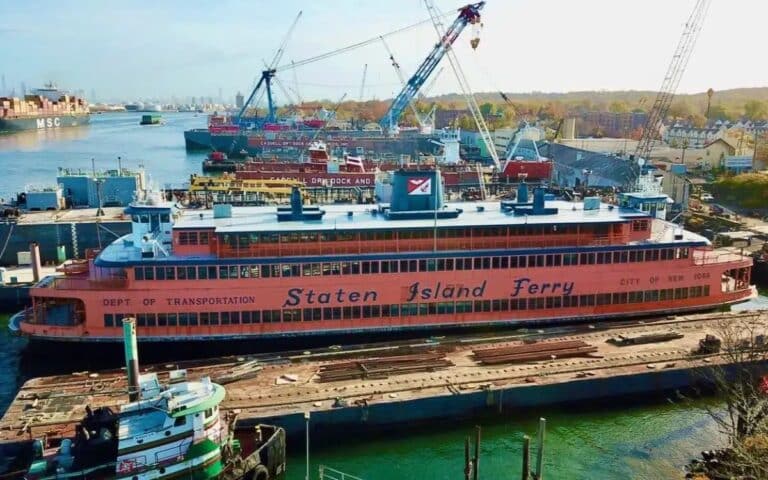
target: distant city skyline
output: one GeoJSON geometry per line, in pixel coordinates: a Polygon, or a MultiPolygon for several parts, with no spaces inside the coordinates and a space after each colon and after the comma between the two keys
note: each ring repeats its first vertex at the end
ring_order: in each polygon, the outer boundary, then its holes
{"type": "MultiPolygon", "coordinates": [[[[207,97],[233,104],[238,90],[247,96],[266,62],[270,62],[299,10],[304,13],[286,46],[281,65],[322,54],[429,18],[421,0],[392,0],[385,5],[357,0],[339,0],[332,3],[291,0],[281,3],[258,1],[222,0],[215,3],[168,0],[159,3],[140,0],[118,4],[93,0],[35,0],[0,6],[5,25],[0,28],[0,66],[5,94],[36,88],[51,80],[63,88],[89,95],[92,101],[168,100],[207,97]]],[[[532,0],[489,0],[484,9],[480,45],[474,52],[469,46],[470,28],[456,41],[456,51],[474,91],[559,92],[590,90],[658,90],[694,1],[646,0],[640,9],[636,2],[597,0],[536,2],[532,0]]],[[[768,86],[768,66],[761,61],[757,46],[762,45],[762,19],[768,17],[768,1],[713,2],[696,48],[678,91],[689,93],[745,87],[768,86]]],[[[365,98],[392,98],[401,86],[382,43],[374,42],[368,46],[301,67],[277,75],[288,93],[308,99],[337,99],[345,92],[350,100],[358,97],[364,64],[368,64],[365,98]]],[[[410,76],[434,45],[436,35],[429,22],[386,39],[405,75],[410,76]]],[[[448,63],[429,94],[436,95],[460,91],[448,63]]],[[[450,24],[461,1],[435,0],[450,24]]],[[[275,88],[275,98],[280,104],[288,101],[281,88],[275,88]]]]}

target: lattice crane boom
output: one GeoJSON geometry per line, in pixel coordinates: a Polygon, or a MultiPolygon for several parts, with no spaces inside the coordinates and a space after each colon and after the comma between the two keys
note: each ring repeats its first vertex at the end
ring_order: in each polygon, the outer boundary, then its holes
{"type": "MultiPolygon", "coordinates": [[[[497,169],[501,169],[501,164],[492,139],[485,121],[459,61],[449,43],[445,52],[461,89],[484,144],[497,169]]],[[[444,32],[444,27],[440,20],[441,16],[434,5],[431,0],[423,0],[433,21],[433,25],[437,33],[439,38],[443,39],[449,34],[444,32]]],[[[473,48],[477,46],[477,39],[473,39],[473,48]]],[[[478,14],[478,19],[473,24],[480,20],[478,14]]]]}
{"type": "MultiPolygon", "coordinates": [[[[379,123],[385,130],[392,131],[396,126],[397,120],[413,99],[450,48],[453,43],[468,24],[474,24],[480,22],[480,10],[485,6],[485,0],[477,3],[469,4],[459,9],[459,14],[445,33],[441,35],[438,42],[407,83],[392,103],[385,115],[380,119],[379,123]]],[[[432,15],[433,24],[436,20],[435,15],[432,15]]]]}
{"type": "MultiPolygon", "coordinates": [[[[708,10],[711,0],[696,0],[694,8],[685,25],[684,29],[667,70],[660,90],[648,115],[642,135],[634,154],[636,160],[649,158],[663,122],[668,112],[680,81],[690,59],[694,47],[700,32],[702,24],[708,10]]],[[[639,168],[635,168],[636,172],[639,173],[639,168]]]]}

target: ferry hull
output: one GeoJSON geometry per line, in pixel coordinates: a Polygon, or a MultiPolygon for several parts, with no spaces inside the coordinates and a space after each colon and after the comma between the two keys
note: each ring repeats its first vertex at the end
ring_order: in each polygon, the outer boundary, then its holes
{"type": "Polygon", "coordinates": [[[90,123],[90,114],[83,114],[81,115],[54,115],[24,118],[0,118],[0,132],[14,132],[30,130],[48,130],[67,127],[73,127],[87,125],[90,123]]]}

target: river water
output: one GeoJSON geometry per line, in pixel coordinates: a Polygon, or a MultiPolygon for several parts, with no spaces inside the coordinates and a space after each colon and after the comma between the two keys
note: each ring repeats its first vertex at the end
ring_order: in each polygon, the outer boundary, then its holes
{"type": "MultiPolygon", "coordinates": [[[[650,480],[683,478],[682,466],[702,450],[718,446],[724,440],[702,408],[717,405],[713,399],[682,400],[671,394],[666,397],[505,412],[491,417],[401,428],[396,431],[349,438],[342,431],[331,440],[317,440],[310,446],[312,479],[320,465],[326,465],[367,480],[462,479],[464,438],[472,433],[476,424],[482,425],[481,479],[520,479],[522,434],[535,435],[538,416],[548,419],[544,473],[548,479],[639,479],[650,480]]],[[[205,125],[204,115],[173,113],[162,114],[167,123],[161,126],[143,127],[138,125],[140,113],[93,115],[91,126],[47,132],[30,132],[0,137],[0,165],[4,166],[0,180],[0,196],[7,198],[29,184],[53,184],[58,167],[91,168],[91,158],[95,158],[97,168],[116,168],[116,156],[121,156],[125,167],[136,168],[142,163],[158,185],[182,183],[190,173],[198,173],[204,154],[185,152],[182,130],[205,125]]],[[[0,313],[0,411],[4,411],[27,376],[68,371],[63,359],[52,358],[50,365],[29,365],[23,353],[26,340],[8,335],[6,327],[8,316],[0,313]]],[[[287,480],[304,479],[305,460],[304,450],[300,443],[289,450],[287,480]]],[[[768,297],[763,296],[738,308],[768,308],[768,297]]]]}

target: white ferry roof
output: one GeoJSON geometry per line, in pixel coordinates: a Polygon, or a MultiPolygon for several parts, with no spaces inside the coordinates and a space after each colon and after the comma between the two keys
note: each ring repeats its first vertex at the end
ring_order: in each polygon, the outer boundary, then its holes
{"type": "MultiPolygon", "coordinates": [[[[370,211],[378,209],[373,205],[330,205],[318,207],[326,212],[321,220],[289,221],[277,222],[276,207],[232,207],[232,217],[214,219],[212,210],[185,210],[175,223],[174,229],[214,229],[218,233],[306,231],[361,230],[431,228],[435,226],[435,220],[431,218],[389,220],[380,212],[375,215],[370,211]]],[[[556,224],[615,223],[634,218],[650,218],[647,213],[634,210],[613,208],[601,203],[599,209],[585,211],[582,203],[559,201],[547,201],[546,208],[559,208],[557,215],[518,215],[501,210],[500,202],[454,203],[446,204],[445,210],[461,209],[462,213],[458,217],[437,219],[438,228],[486,226],[501,226],[535,224],[547,225],[556,224]]]]}

